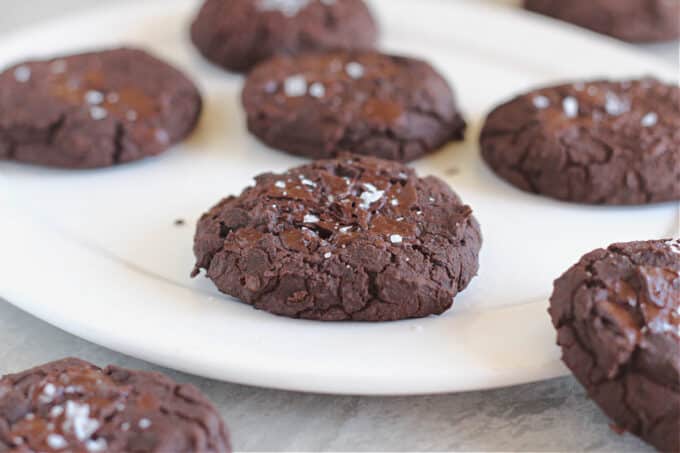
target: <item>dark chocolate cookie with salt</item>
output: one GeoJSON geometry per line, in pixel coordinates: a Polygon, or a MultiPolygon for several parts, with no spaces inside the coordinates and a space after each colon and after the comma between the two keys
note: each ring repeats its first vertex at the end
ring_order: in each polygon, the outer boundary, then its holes
{"type": "Polygon", "coordinates": [[[630,42],[648,42],[672,40],[680,37],[680,1],[675,0],[530,0],[525,0],[525,8],[546,15],[569,22],[594,31],[612,36],[630,42]]]}
{"type": "Polygon", "coordinates": [[[229,70],[245,72],[258,63],[278,54],[295,54],[311,51],[325,51],[335,49],[369,49],[374,47],[378,33],[375,21],[363,0],[205,0],[191,28],[191,39],[199,51],[210,61],[229,70]]]}
{"type": "Polygon", "coordinates": [[[331,158],[342,152],[349,152],[400,161],[410,161],[440,147],[451,140],[462,140],[465,128],[465,123],[458,109],[452,90],[443,77],[424,61],[372,52],[336,52],[323,54],[307,54],[295,57],[276,57],[256,67],[247,79],[242,96],[249,130],[266,144],[292,153],[317,158],[331,158]]]}
{"type": "Polygon", "coordinates": [[[195,387],[176,383],[159,373],[129,370],[113,366],[102,369],[81,360],[70,358],[43,365],[20,373],[7,375],[0,379],[0,452],[138,452],[226,453],[231,451],[228,434],[218,412],[195,387]]]}
{"type": "Polygon", "coordinates": [[[663,452],[680,452],[680,240],[621,243],[588,253],[555,282],[549,310],[554,324],[558,331],[558,344],[562,347],[563,359],[590,396],[621,428],[639,436],[663,452]]]}
{"type": "Polygon", "coordinates": [[[680,88],[652,79],[642,79],[617,82],[605,81],[584,82],[548,87],[529,92],[499,106],[490,113],[482,130],[480,139],[483,158],[499,176],[521,189],[567,201],[595,204],[630,205],[680,200],[680,88]]]}
{"type": "Polygon", "coordinates": [[[386,321],[440,314],[450,307],[456,294],[464,289],[476,274],[481,243],[480,228],[471,211],[444,182],[434,177],[420,178],[409,167],[393,162],[364,156],[344,155],[334,160],[322,160],[278,174],[267,173],[257,177],[255,185],[244,190],[241,195],[224,199],[203,216],[198,223],[194,246],[197,262],[194,275],[203,269],[221,291],[263,310],[283,316],[329,321],[349,320],[386,321]]]}
{"type": "Polygon", "coordinates": [[[201,109],[201,98],[194,84],[178,70],[141,50],[123,48],[68,56],[42,61],[30,61],[11,67],[0,74],[0,158],[47,166],[70,168],[84,168],[105,167],[159,154],[188,135],[196,125],[201,109]]]}

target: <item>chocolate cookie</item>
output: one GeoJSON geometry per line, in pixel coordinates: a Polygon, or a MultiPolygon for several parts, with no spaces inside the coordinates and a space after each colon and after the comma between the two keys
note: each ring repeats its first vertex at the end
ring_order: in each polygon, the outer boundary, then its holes
{"type": "Polygon", "coordinates": [[[343,151],[408,162],[437,148],[451,140],[462,140],[465,124],[457,108],[452,91],[447,83],[429,64],[416,59],[386,55],[374,52],[336,52],[324,54],[307,54],[295,57],[280,57],[271,59],[255,68],[246,81],[242,98],[247,115],[248,129],[268,145],[296,154],[317,158],[333,157],[343,151]]]}
{"type": "Polygon", "coordinates": [[[484,159],[497,174],[520,189],[564,200],[583,203],[624,205],[653,203],[680,199],[680,88],[652,79],[616,82],[600,81],[548,87],[524,94],[498,107],[490,113],[481,133],[481,148],[484,159]]]}
{"type": "Polygon", "coordinates": [[[30,61],[12,67],[0,74],[0,159],[4,158],[41,165],[71,168],[103,167],[131,161],[160,153],[189,134],[195,126],[201,109],[201,98],[195,86],[178,70],[140,50],[123,48],[63,57],[45,61],[30,61]]]}
{"type": "Polygon", "coordinates": [[[245,189],[240,196],[225,198],[201,218],[198,224],[194,246],[197,262],[194,275],[203,268],[220,290],[260,309],[284,316],[330,321],[344,320],[385,321],[440,314],[452,305],[454,296],[466,287],[477,271],[481,238],[479,226],[471,211],[444,182],[434,177],[418,178],[413,170],[401,164],[369,157],[344,155],[335,160],[322,160],[278,174],[267,173],[256,177],[256,186],[245,189]]]}
{"type": "Polygon", "coordinates": [[[680,452],[680,240],[621,243],[589,253],[556,281],[549,311],[558,333],[558,343],[562,348],[564,361],[585,388],[592,399],[621,427],[641,437],[662,451],[680,452]]]}
{"type": "Polygon", "coordinates": [[[680,37],[680,1],[674,0],[525,0],[525,7],[530,10],[572,23],[605,34],[624,40],[632,42],[647,42],[671,40],[680,37]]]}
{"type": "Polygon", "coordinates": [[[54,452],[58,451],[81,452],[230,452],[228,435],[222,421],[215,409],[196,388],[190,385],[180,385],[158,373],[127,370],[113,366],[102,369],[81,360],[70,358],[37,367],[20,373],[4,376],[0,381],[0,452],[54,452]]]}
{"type": "Polygon", "coordinates": [[[368,8],[362,0],[206,0],[191,27],[191,39],[200,52],[212,62],[229,70],[245,72],[260,62],[278,54],[295,54],[308,51],[322,51],[334,49],[368,49],[374,47],[377,37],[377,27],[368,8]]]}

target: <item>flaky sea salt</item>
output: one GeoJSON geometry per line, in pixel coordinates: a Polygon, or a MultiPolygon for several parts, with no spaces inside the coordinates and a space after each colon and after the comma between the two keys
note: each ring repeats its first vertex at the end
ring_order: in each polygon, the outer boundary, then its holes
{"type": "Polygon", "coordinates": [[[680,254],[680,241],[678,240],[670,240],[665,243],[670,247],[670,248],[673,253],[680,254]]]}
{"type": "Polygon", "coordinates": [[[14,79],[21,83],[25,83],[29,81],[31,77],[31,70],[28,66],[22,65],[17,67],[14,71],[14,79]]]}
{"type": "Polygon", "coordinates": [[[43,388],[42,392],[39,397],[39,401],[46,404],[52,402],[56,394],[56,389],[55,385],[51,383],[47,383],[43,388]]]}
{"type": "Polygon", "coordinates": [[[304,177],[301,177],[300,182],[301,180],[301,183],[307,186],[314,187],[316,187],[316,183],[304,177]]]}
{"type": "Polygon", "coordinates": [[[549,100],[546,96],[538,95],[532,98],[533,105],[538,109],[543,109],[547,108],[550,104],[549,100]]]}
{"type": "Polygon", "coordinates": [[[351,78],[356,79],[363,77],[364,73],[365,73],[365,69],[363,65],[357,62],[350,62],[346,64],[345,69],[346,72],[351,78]]]}
{"type": "Polygon", "coordinates": [[[66,439],[62,436],[58,434],[49,434],[46,438],[46,443],[50,448],[55,450],[59,450],[63,449],[68,446],[66,439]]]}
{"type": "Polygon", "coordinates": [[[641,125],[644,127],[650,127],[655,125],[658,121],[658,115],[654,112],[650,112],[646,114],[641,118],[641,125]]]}
{"type": "Polygon", "coordinates": [[[90,412],[90,408],[88,404],[81,404],[70,400],[66,402],[65,420],[61,428],[66,432],[72,431],[78,440],[84,441],[92,436],[100,426],[98,421],[89,417],[90,412]]]}
{"type": "Polygon", "coordinates": [[[568,96],[563,99],[562,104],[563,110],[565,114],[568,118],[575,118],[578,114],[579,107],[577,99],[572,96],[568,96]]]}
{"type": "Polygon", "coordinates": [[[92,106],[90,109],[90,115],[92,119],[97,120],[101,120],[105,119],[108,115],[108,114],[107,110],[99,106],[92,106]]]}
{"type": "Polygon", "coordinates": [[[101,104],[104,100],[104,94],[98,91],[94,90],[88,90],[85,94],[85,101],[89,104],[93,105],[97,105],[101,104]]]}
{"type": "Polygon", "coordinates": [[[297,97],[305,95],[307,91],[307,83],[305,77],[301,75],[294,75],[287,78],[284,82],[284,92],[287,96],[292,97],[297,97]]]}
{"type": "Polygon", "coordinates": [[[138,425],[140,429],[148,429],[152,424],[152,423],[149,419],[145,418],[143,418],[139,420],[138,425]]]}
{"type": "Polygon", "coordinates": [[[608,114],[613,116],[617,116],[629,111],[630,107],[630,102],[626,100],[622,99],[614,93],[608,91],[605,95],[605,110],[608,114]]]}
{"type": "Polygon", "coordinates": [[[277,11],[288,17],[294,17],[303,9],[307,7],[311,0],[259,0],[257,3],[257,8],[261,11],[277,11]]]}
{"type": "Polygon", "coordinates": [[[59,417],[64,412],[64,408],[62,406],[58,405],[54,406],[53,406],[50,411],[50,417],[55,418],[59,417]]]}
{"type": "Polygon", "coordinates": [[[379,200],[383,197],[385,192],[376,188],[373,184],[368,183],[364,183],[363,186],[365,190],[360,196],[362,201],[359,206],[363,209],[369,209],[371,204],[379,200]]]}
{"type": "Polygon", "coordinates": [[[316,98],[320,98],[324,97],[325,93],[325,88],[323,84],[318,82],[317,82],[310,84],[309,91],[310,95],[316,98]]]}

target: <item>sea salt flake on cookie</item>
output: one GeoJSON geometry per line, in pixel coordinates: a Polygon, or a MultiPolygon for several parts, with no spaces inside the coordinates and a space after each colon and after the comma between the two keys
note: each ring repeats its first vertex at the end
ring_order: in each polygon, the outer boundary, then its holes
{"type": "Polygon", "coordinates": [[[574,118],[578,116],[579,111],[579,107],[578,100],[572,96],[568,96],[563,99],[562,105],[565,116],[569,118],[574,118]]]}
{"type": "Polygon", "coordinates": [[[297,97],[304,96],[307,91],[307,81],[303,75],[294,75],[287,78],[284,83],[284,93],[289,97],[297,97]]]}

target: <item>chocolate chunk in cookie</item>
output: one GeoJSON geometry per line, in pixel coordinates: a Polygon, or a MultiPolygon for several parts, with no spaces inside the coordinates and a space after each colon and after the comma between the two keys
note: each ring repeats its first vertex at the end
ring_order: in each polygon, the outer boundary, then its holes
{"type": "Polygon", "coordinates": [[[4,376],[0,381],[0,451],[21,452],[168,452],[221,453],[230,451],[229,439],[225,426],[215,409],[196,388],[190,385],[181,385],[158,373],[128,370],[113,366],[102,369],[78,359],[64,359],[15,374],[4,376]]]}
{"type": "Polygon", "coordinates": [[[482,155],[491,168],[501,177],[521,189],[567,201],[583,203],[623,205],[655,203],[680,199],[680,88],[652,79],[616,82],[598,81],[548,87],[524,94],[498,107],[489,114],[481,134],[482,155]]]}
{"type": "Polygon", "coordinates": [[[44,61],[30,61],[11,67],[0,74],[0,158],[48,166],[71,168],[105,167],[159,154],[188,135],[196,125],[201,109],[201,97],[192,82],[176,69],[140,50],[123,48],[62,57],[44,61]]]}
{"type": "Polygon", "coordinates": [[[269,146],[313,158],[330,158],[343,151],[401,161],[410,161],[440,147],[450,140],[462,140],[465,126],[448,83],[429,64],[416,59],[386,55],[374,52],[336,52],[324,54],[307,54],[295,57],[277,57],[256,67],[246,81],[242,97],[247,116],[248,129],[269,146]]]}
{"type": "Polygon", "coordinates": [[[205,57],[216,64],[230,70],[245,72],[260,62],[278,54],[295,54],[308,51],[322,51],[334,49],[368,49],[374,47],[377,37],[377,26],[366,4],[360,0],[206,0],[191,27],[191,37],[194,44],[205,57]]]}
{"type": "Polygon", "coordinates": [[[647,42],[673,40],[680,37],[680,1],[676,0],[531,0],[525,0],[525,7],[530,10],[572,23],[580,26],[630,42],[647,42]]]}
{"type": "Polygon", "coordinates": [[[225,198],[200,219],[195,237],[196,273],[202,268],[221,291],[263,310],[290,317],[332,321],[339,320],[387,321],[442,313],[452,305],[454,296],[465,288],[477,272],[481,238],[479,226],[471,211],[444,182],[434,177],[420,178],[411,169],[401,164],[364,156],[344,155],[334,160],[322,160],[278,174],[267,173],[256,177],[256,184],[244,190],[240,196],[225,198]]]}
{"type": "Polygon", "coordinates": [[[585,256],[556,281],[550,304],[550,314],[558,333],[558,343],[562,348],[564,361],[588,392],[590,396],[620,427],[637,435],[662,451],[680,451],[680,240],[621,243],[593,251],[585,256]]]}

